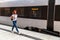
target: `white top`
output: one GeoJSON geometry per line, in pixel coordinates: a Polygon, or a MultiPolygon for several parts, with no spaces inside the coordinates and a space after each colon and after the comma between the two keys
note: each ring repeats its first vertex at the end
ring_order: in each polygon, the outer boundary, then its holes
{"type": "Polygon", "coordinates": [[[17,20],[17,16],[19,15],[15,14],[12,14],[13,18],[13,21],[16,21],[17,20]]]}

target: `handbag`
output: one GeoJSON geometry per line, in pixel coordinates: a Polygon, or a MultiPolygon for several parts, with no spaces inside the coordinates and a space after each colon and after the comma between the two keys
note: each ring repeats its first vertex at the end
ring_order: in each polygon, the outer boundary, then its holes
{"type": "Polygon", "coordinates": [[[13,20],[13,17],[11,17],[11,20],[13,20]]]}
{"type": "Polygon", "coordinates": [[[12,18],[11,20],[13,20],[12,18]]]}

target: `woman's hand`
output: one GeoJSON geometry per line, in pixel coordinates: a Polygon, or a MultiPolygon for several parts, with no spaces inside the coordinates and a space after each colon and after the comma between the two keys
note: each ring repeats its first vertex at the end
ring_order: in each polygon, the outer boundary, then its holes
{"type": "Polygon", "coordinates": [[[13,16],[9,17],[12,19],[10,20],[13,20],[13,16]]]}

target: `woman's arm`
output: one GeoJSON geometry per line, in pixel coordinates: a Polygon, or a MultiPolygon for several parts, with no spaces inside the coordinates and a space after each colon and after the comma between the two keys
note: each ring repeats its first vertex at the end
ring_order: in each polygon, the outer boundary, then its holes
{"type": "Polygon", "coordinates": [[[10,16],[11,20],[13,20],[13,16],[10,16]]]}

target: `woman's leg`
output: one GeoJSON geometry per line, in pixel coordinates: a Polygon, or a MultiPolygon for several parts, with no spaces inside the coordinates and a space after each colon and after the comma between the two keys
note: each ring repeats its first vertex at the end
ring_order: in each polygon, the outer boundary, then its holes
{"type": "Polygon", "coordinates": [[[18,28],[16,24],[17,24],[17,21],[14,22],[15,25],[14,25],[16,29],[17,32],[19,33],[19,32],[18,28]]]}
{"type": "Polygon", "coordinates": [[[14,26],[15,25],[14,22],[13,20],[13,25],[12,30],[13,32],[14,26]]]}

